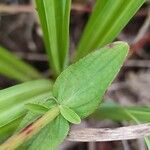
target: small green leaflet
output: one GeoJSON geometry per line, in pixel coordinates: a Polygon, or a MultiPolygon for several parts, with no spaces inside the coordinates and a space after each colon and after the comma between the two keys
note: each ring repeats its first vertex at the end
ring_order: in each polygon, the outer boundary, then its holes
{"type": "Polygon", "coordinates": [[[57,100],[60,105],[66,106],[68,107],[75,112],[82,118],[84,118],[94,112],[99,105],[105,92],[118,73],[120,69],[123,64],[128,52],[129,47],[128,46],[125,42],[116,42],[111,44],[110,44],[88,55],[74,64],[73,64],[61,73],[54,84],[52,94],[53,92],[53,95],[57,100]]]}
{"type": "MultiPolygon", "coordinates": [[[[79,116],[72,110],[66,106],[61,106],[60,104],[60,110],[61,114],[65,119],[74,124],[80,124],[81,120],[79,116]]],[[[45,106],[40,104],[28,103],[27,105],[26,103],[26,108],[33,113],[41,115],[46,113],[49,109],[49,108],[45,106]]]]}
{"type": "Polygon", "coordinates": [[[68,107],[66,106],[60,105],[60,111],[62,116],[71,123],[76,124],[80,124],[81,122],[81,120],[79,116],[72,110],[68,107]]]}
{"type": "Polygon", "coordinates": [[[25,108],[29,110],[28,112],[23,119],[20,124],[17,130],[18,131],[27,126],[31,123],[35,121],[37,118],[41,116],[45,113],[50,109],[56,105],[56,102],[52,100],[51,99],[51,98],[47,100],[42,100],[37,102],[31,103],[29,103],[25,105],[27,107],[25,108]]]}
{"type": "Polygon", "coordinates": [[[45,114],[48,110],[57,105],[57,101],[54,97],[50,97],[48,100],[44,101],[31,103],[27,103],[25,106],[27,107],[25,108],[32,112],[36,114],[45,114]]]}
{"type": "Polygon", "coordinates": [[[28,103],[27,105],[26,103],[26,108],[29,110],[34,113],[41,114],[45,114],[49,109],[46,107],[42,105],[38,104],[28,103]]]}

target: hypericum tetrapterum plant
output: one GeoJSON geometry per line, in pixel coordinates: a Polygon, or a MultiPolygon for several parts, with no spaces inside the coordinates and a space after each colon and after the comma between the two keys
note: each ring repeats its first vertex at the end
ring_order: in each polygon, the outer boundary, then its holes
{"type": "Polygon", "coordinates": [[[36,0],[36,7],[40,20],[46,49],[51,70],[53,71],[53,75],[56,80],[40,79],[43,78],[41,74],[28,64],[20,60],[15,56],[11,54],[3,48],[0,48],[0,73],[6,76],[25,83],[20,84],[0,91],[0,142],[4,144],[0,145],[0,150],[12,150],[16,149],[25,150],[54,150],[66,137],[69,131],[71,124],[79,124],[81,120],[92,114],[99,106],[102,101],[103,95],[118,73],[126,58],[129,48],[128,44],[124,42],[117,42],[111,43],[139,8],[144,2],[144,0],[97,0],[92,12],[91,16],[86,26],[83,34],[75,52],[73,55],[73,60],[69,59],[68,50],[69,52],[69,24],[70,16],[71,0],[36,0]],[[69,66],[69,62],[74,62],[74,63],[69,66]]]}

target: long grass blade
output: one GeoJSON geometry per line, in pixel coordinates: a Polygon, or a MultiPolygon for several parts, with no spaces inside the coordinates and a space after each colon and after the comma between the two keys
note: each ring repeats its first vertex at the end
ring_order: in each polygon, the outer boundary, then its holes
{"type": "Polygon", "coordinates": [[[69,26],[70,10],[71,0],[62,0],[64,1],[56,0],[43,0],[45,1],[40,0],[36,0],[36,5],[42,28],[43,31],[45,44],[47,52],[49,57],[49,61],[52,68],[56,76],[57,75],[62,71],[62,70],[66,64],[68,52],[69,42],[69,26]]]}
{"type": "Polygon", "coordinates": [[[85,28],[84,32],[78,45],[77,50],[75,57],[75,59],[79,59],[79,58],[84,56],[90,52],[91,51],[100,47],[104,46],[104,45],[113,41],[119,33],[129,21],[144,2],[144,0],[108,0],[106,1],[102,0],[97,0],[97,1],[93,10],[93,12],[85,28]]]}
{"type": "Polygon", "coordinates": [[[12,134],[16,129],[18,125],[19,127],[19,125],[21,121],[24,117],[24,115],[23,115],[18,118],[12,121],[4,126],[0,127],[0,144],[2,144],[11,134],[12,136],[12,134]]]}
{"type": "MultiPolygon", "coordinates": [[[[130,111],[126,110],[126,112],[132,119],[134,121],[138,124],[139,124],[143,121],[141,120],[134,114],[130,111]]],[[[150,137],[145,137],[145,141],[147,145],[148,150],[150,150],[150,137]]],[[[150,114],[150,110],[149,109],[149,114],[150,114]]],[[[141,113],[144,113],[144,109],[143,112],[141,113]]],[[[149,116],[150,119],[150,115],[149,116]]],[[[139,115],[140,115],[140,114],[139,113],[139,115]]]]}
{"type": "Polygon", "coordinates": [[[133,121],[133,117],[132,119],[131,115],[133,116],[138,120],[139,120],[143,123],[144,122],[149,122],[150,120],[150,106],[129,106],[124,107],[117,104],[115,102],[109,101],[110,102],[106,102],[102,104],[101,104],[100,108],[91,116],[98,119],[109,119],[117,121],[133,121]],[[131,114],[130,116],[129,113],[131,114]]]}
{"type": "Polygon", "coordinates": [[[28,64],[24,62],[18,58],[14,55],[9,52],[9,51],[4,48],[0,47],[0,74],[1,74],[10,78],[18,80],[24,82],[24,81],[28,81],[33,79],[42,78],[42,76],[38,71],[28,64]]]}
{"type": "Polygon", "coordinates": [[[21,84],[15,86],[2,90],[0,90],[0,128],[14,120],[19,117],[25,114],[27,111],[25,104],[38,101],[42,101],[47,100],[50,96],[51,98],[51,93],[52,83],[48,80],[34,80],[36,81],[31,81],[21,84]]]}

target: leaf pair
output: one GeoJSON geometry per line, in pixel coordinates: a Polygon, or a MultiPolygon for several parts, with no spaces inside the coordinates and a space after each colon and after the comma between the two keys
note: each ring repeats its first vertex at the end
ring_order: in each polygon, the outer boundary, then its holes
{"type": "MultiPolygon", "coordinates": [[[[72,110],[68,107],[67,106],[59,105],[60,113],[65,119],[71,123],[76,124],[80,124],[81,120],[79,116],[72,110]]],[[[48,104],[45,104],[46,106],[43,105],[30,103],[26,105],[27,107],[27,109],[36,114],[41,114],[41,115],[45,113],[51,108],[59,104],[55,103],[55,100],[54,103],[50,103],[53,105],[49,108],[49,106],[47,107],[48,104]]],[[[53,101],[53,99],[50,100],[53,101]]]]}
{"type": "Polygon", "coordinates": [[[72,115],[71,109],[75,112],[82,118],[86,117],[92,113],[99,105],[100,101],[106,90],[113,80],[120,69],[124,61],[127,54],[129,48],[127,44],[122,42],[116,42],[98,50],[82,59],[69,67],[64,71],[61,74],[57,79],[53,87],[53,92],[52,90],[53,95],[57,100],[63,113],[68,110],[72,115]],[[62,107],[65,106],[67,107],[62,107]]]}
{"type": "MultiPolygon", "coordinates": [[[[104,94],[106,90],[113,80],[119,71],[124,61],[128,51],[128,44],[121,42],[116,42],[90,54],[76,63],[72,65],[62,72],[54,84],[52,91],[52,96],[56,99],[55,104],[59,105],[60,110],[60,114],[56,120],[54,120],[45,127],[33,138],[25,146],[27,150],[31,150],[35,148],[36,144],[38,144],[41,139],[40,145],[37,150],[43,150],[41,149],[47,150],[51,149],[52,150],[65,138],[67,134],[69,129],[69,125],[68,121],[74,123],[80,123],[80,118],[84,118],[94,112],[99,105],[104,94]],[[44,145],[50,145],[49,147],[44,145]],[[62,121],[57,121],[57,119],[62,121]],[[51,123],[53,124],[51,127],[51,123]],[[61,133],[59,134],[56,133],[61,133]]],[[[34,105],[33,104],[31,109],[37,110],[36,109],[43,111],[43,103],[40,108],[34,105]]],[[[31,122],[35,121],[34,120],[39,114],[35,113],[37,114],[33,117],[31,122]]],[[[46,105],[44,101],[44,107],[47,107],[47,103],[46,105]]],[[[29,123],[31,121],[24,121],[29,123]]]]}
{"type": "MultiPolygon", "coordinates": [[[[80,123],[80,118],[84,118],[93,113],[100,103],[103,95],[108,87],[114,79],[121,67],[127,55],[129,47],[126,43],[122,42],[115,42],[100,49],[90,54],[64,70],[56,80],[53,86],[51,94],[51,87],[47,81],[35,81],[35,85],[33,82],[25,83],[23,85],[19,85],[12,88],[1,91],[2,96],[1,101],[2,107],[0,115],[8,119],[6,121],[3,117],[1,120],[2,125],[9,123],[10,119],[14,119],[18,116],[23,114],[25,108],[24,104],[35,102],[34,110],[41,110],[42,114],[46,111],[45,107],[49,109],[56,104],[60,106],[60,114],[56,120],[54,120],[41,130],[38,135],[35,135],[35,138],[31,139],[27,145],[25,145],[26,149],[34,149],[39,140],[43,140],[38,148],[40,150],[44,149],[45,150],[50,148],[44,145],[51,145],[51,149],[54,149],[66,136],[69,129],[69,125],[68,121],[74,123],[80,123]],[[56,100],[49,100],[55,103],[47,103],[47,100],[52,97],[56,100]],[[32,97],[38,94],[39,92],[39,97],[34,99],[32,97]],[[11,113],[15,111],[17,112],[17,114],[11,113]],[[46,96],[45,92],[50,94],[46,96]],[[7,118],[6,114],[11,117],[7,118]],[[56,134],[59,130],[60,134],[56,134]],[[47,97],[45,100],[42,98],[47,97]],[[14,94],[14,98],[12,97],[14,94]],[[9,99],[13,99],[10,101],[9,99]],[[51,142],[49,141],[51,138],[51,142]]],[[[21,127],[24,127],[35,120],[41,114],[36,112],[32,115],[26,116],[24,120],[21,127]]],[[[33,105],[27,105],[30,106],[30,109],[33,109],[33,105]]]]}

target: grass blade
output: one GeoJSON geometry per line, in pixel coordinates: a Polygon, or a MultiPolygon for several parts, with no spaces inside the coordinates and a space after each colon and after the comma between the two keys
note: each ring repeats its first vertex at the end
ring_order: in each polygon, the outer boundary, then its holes
{"type": "MultiPolygon", "coordinates": [[[[131,112],[127,110],[126,111],[126,112],[132,119],[134,121],[138,124],[140,124],[142,122],[136,115],[131,112]]],[[[148,150],[150,150],[150,137],[145,137],[145,141],[147,145],[148,150]]],[[[150,116],[150,110],[149,112],[149,116],[150,116]]],[[[141,114],[140,112],[139,116],[141,114]]],[[[142,111],[142,113],[143,113],[143,112],[142,111]]],[[[150,117],[149,117],[149,118],[150,118],[150,117]]]]}
{"type": "Polygon", "coordinates": [[[62,1],[58,0],[46,0],[42,1],[40,0],[36,0],[36,4],[40,20],[43,31],[45,44],[46,45],[46,49],[49,57],[49,61],[52,68],[55,73],[55,75],[57,75],[61,72],[65,65],[68,53],[69,39],[69,24],[70,10],[71,0],[66,0],[62,1]]]}
{"type": "Polygon", "coordinates": [[[55,7],[56,11],[56,21],[57,27],[58,31],[57,29],[57,34],[59,50],[59,56],[61,68],[62,70],[66,67],[68,58],[69,41],[69,28],[70,18],[71,0],[65,0],[61,1],[59,0],[55,0],[56,8],[55,7]]]}
{"type": "Polygon", "coordinates": [[[123,121],[125,120],[130,121],[131,119],[131,117],[125,113],[124,109],[122,107],[111,101],[110,102],[106,102],[101,104],[99,109],[93,113],[91,117],[97,119],[110,119],[116,121],[123,121]]]}
{"type": "Polygon", "coordinates": [[[22,116],[12,121],[6,125],[2,127],[0,127],[0,144],[2,144],[11,134],[12,136],[12,134],[16,129],[17,127],[20,123],[24,116],[22,116]]]}
{"type": "Polygon", "coordinates": [[[91,116],[98,119],[109,119],[117,121],[133,121],[133,119],[129,114],[129,113],[136,118],[142,122],[149,122],[150,120],[150,107],[144,106],[137,106],[123,107],[119,105],[114,102],[110,101],[112,102],[107,102],[103,103],[100,107],[100,109],[99,109],[91,116]]]}
{"type": "Polygon", "coordinates": [[[46,100],[51,97],[51,92],[52,85],[50,81],[46,80],[39,80],[35,81],[32,81],[17,85],[3,90],[0,90],[0,128],[14,120],[19,117],[23,115],[27,112],[25,105],[25,104],[38,101],[42,101],[46,100]]]}
{"type": "Polygon", "coordinates": [[[40,73],[37,71],[31,66],[24,62],[18,59],[17,57],[10,53],[4,48],[0,47],[0,73],[3,75],[7,76],[7,77],[15,79],[23,82],[26,81],[34,79],[40,78],[42,77],[40,73]]]}
{"type": "Polygon", "coordinates": [[[79,58],[84,56],[94,49],[101,47],[108,43],[112,42],[123,28],[133,16],[136,12],[141,6],[144,2],[144,0],[108,0],[106,1],[102,0],[97,0],[95,7],[91,16],[85,28],[84,32],[78,45],[76,54],[75,59],[79,59],[79,58]]]}

